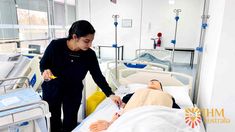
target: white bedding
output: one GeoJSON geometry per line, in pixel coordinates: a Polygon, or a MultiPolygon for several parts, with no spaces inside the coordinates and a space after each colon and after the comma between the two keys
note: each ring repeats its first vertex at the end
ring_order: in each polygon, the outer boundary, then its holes
{"type": "Polygon", "coordinates": [[[94,112],[90,115],[84,120],[80,123],[80,125],[75,128],[72,132],[89,132],[89,128],[90,124],[98,120],[105,120],[109,121],[111,120],[113,115],[118,111],[119,111],[118,107],[117,106],[110,98],[107,98],[100,104],[99,105],[94,112]]]}
{"type": "Polygon", "coordinates": [[[200,127],[192,128],[185,123],[185,113],[183,109],[174,109],[166,107],[160,106],[144,106],[129,111],[125,113],[112,124],[107,130],[107,132],[198,132],[200,131],[200,127]]]}
{"type": "MultiPolygon", "coordinates": [[[[129,111],[124,114],[111,125],[106,132],[190,132],[199,132],[200,130],[199,125],[198,127],[193,129],[185,123],[185,116],[184,109],[174,109],[161,106],[144,106],[129,111]]],[[[113,101],[108,98],[106,98],[97,108],[94,113],[93,113],[84,120],[83,121],[80,125],[75,128],[72,132],[89,132],[89,128],[90,124],[98,120],[105,120],[110,121],[115,112],[119,111],[117,106],[113,103],[113,101]]]]}

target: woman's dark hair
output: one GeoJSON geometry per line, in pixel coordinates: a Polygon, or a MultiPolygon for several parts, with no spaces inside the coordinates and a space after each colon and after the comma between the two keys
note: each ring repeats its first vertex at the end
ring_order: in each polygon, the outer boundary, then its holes
{"type": "Polygon", "coordinates": [[[160,81],[156,79],[153,79],[149,81],[155,81],[159,82],[161,89],[162,90],[163,90],[162,85],[160,81]]]}
{"type": "Polygon", "coordinates": [[[80,20],[75,22],[74,22],[69,30],[68,40],[69,38],[69,40],[72,39],[72,35],[75,34],[76,34],[78,38],[81,37],[87,36],[89,34],[93,34],[95,33],[95,29],[94,28],[91,24],[91,23],[85,20],[80,20]]]}

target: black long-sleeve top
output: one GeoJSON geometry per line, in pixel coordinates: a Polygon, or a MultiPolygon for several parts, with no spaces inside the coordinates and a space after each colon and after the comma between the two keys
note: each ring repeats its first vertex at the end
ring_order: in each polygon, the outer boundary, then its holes
{"type": "Polygon", "coordinates": [[[47,69],[51,70],[53,75],[57,77],[61,82],[61,84],[66,85],[77,87],[82,89],[83,87],[82,81],[85,77],[89,70],[91,74],[93,79],[106,95],[106,96],[110,96],[113,93],[107,82],[101,72],[95,52],[91,49],[89,49],[85,51],[80,50],[75,52],[70,50],[67,46],[67,40],[68,39],[64,38],[63,39],[53,40],[48,46],[40,62],[40,68],[41,72],[42,72],[47,69]]]}

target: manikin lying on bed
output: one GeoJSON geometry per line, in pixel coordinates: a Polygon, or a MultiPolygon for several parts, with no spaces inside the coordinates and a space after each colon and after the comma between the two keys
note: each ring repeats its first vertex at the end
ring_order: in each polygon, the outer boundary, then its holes
{"type": "Polygon", "coordinates": [[[98,131],[106,130],[119,116],[127,111],[128,111],[135,108],[147,105],[158,105],[175,108],[180,108],[175,102],[174,98],[169,94],[163,91],[161,83],[157,80],[154,79],[149,82],[148,87],[147,89],[141,89],[135,92],[136,93],[129,94],[123,97],[122,102],[123,100],[123,105],[121,105],[125,108],[119,113],[116,113],[113,117],[111,121],[99,120],[91,124],[90,127],[89,126],[91,132],[100,132],[98,131]]]}

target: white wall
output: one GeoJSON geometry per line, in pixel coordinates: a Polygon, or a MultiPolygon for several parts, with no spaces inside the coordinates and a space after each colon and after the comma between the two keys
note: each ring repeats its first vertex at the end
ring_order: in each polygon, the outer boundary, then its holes
{"type": "Polygon", "coordinates": [[[90,20],[89,5],[89,0],[78,0],[78,6],[77,4],[78,8],[78,12],[76,13],[78,13],[78,17],[79,19],[90,20]]]}
{"type": "MultiPolygon", "coordinates": [[[[118,45],[124,45],[124,52],[125,58],[134,58],[135,54],[135,49],[137,49],[139,45],[139,37],[140,29],[139,31],[140,23],[140,0],[127,0],[129,1],[123,0],[119,0],[117,5],[110,3],[110,1],[100,1],[92,0],[92,4],[91,2],[92,8],[91,21],[94,25],[96,29],[97,33],[96,34],[96,38],[94,42],[95,45],[108,45],[113,46],[111,45],[115,43],[114,39],[114,33],[115,29],[114,24],[114,20],[111,15],[117,14],[120,16],[118,20],[118,45]],[[121,19],[132,19],[132,28],[122,28],[121,25],[121,19]]],[[[101,56],[105,56],[107,58],[114,58],[114,49],[110,51],[107,51],[111,48],[102,50],[101,56]]]]}
{"type": "MultiPolygon", "coordinates": [[[[150,39],[151,37],[155,37],[158,32],[163,32],[162,42],[163,46],[167,46],[168,47],[172,46],[170,43],[174,36],[175,20],[175,15],[172,9],[179,8],[183,10],[180,14],[180,18],[178,28],[177,43],[176,47],[183,47],[194,48],[198,45],[199,41],[200,27],[203,0],[176,0],[175,5],[169,5],[167,0],[143,0],[143,11],[142,28],[141,25],[141,0],[118,0],[116,5],[112,3],[108,0],[90,0],[90,13],[89,10],[89,0],[79,0],[79,19],[85,19],[89,20],[89,16],[97,32],[96,37],[94,41],[94,45],[109,45],[111,46],[114,42],[114,27],[112,15],[115,14],[120,14],[118,29],[118,45],[124,45],[124,59],[133,59],[135,55],[135,50],[139,48],[152,48],[154,43],[150,39]],[[122,19],[132,19],[132,28],[123,28],[121,25],[122,19]],[[141,31],[141,38],[140,35],[140,30],[141,31]]],[[[188,63],[190,58],[189,54],[185,55],[180,54],[176,57],[176,61],[180,62],[184,62],[188,63]]],[[[109,52],[105,48],[101,55],[105,57],[114,58],[114,54],[113,51],[109,52]]]]}
{"type": "MultiPolygon", "coordinates": [[[[142,39],[141,48],[153,48],[152,44],[153,42],[149,39],[152,37],[156,37],[157,32],[161,32],[163,33],[162,44],[164,47],[173,47],[173,46],[170,42],[174,39],[175,19],[175,13],[172,11],[175,9],[180,9],[183,11],[179,13],[178,30],[177,29],[176,47],[180,47],[193,48],[197,47],[198,43],[199,43],[200,27],[200,21],[201,23],[200,17],[202,13],[202,8],[203,0],[186,0],[188,1],[182,0],[177,0],[174,5],[170,5],[169,6],[168,1],[157,0],[159,1],[151,0],[147,0],[149,1],[144,1],[144,7],[143,22],[142,35],[143,33],[142,39]],[[149,14],[153,14],[154,15],[149,15],[149,14]]],[[[174,52],[176,53],[175,58],[175,62],[186,63],[190,62],[190,53],[174,52]]],[[[197,60],[197,54],[195,57],[195,63],[197,60]]]]}
{"type": "Polygon", "coordinates": [[[212,92],[213,88],[214,77],[216,65],[218,51],[219,43],[221,32],[223,17],[223,9],[224,1],[220,1],[220,3],[211,2],[210,6],[209,7],[209,13],[210,17],[208,21],[208,28],[207,32],[204,46],[204,50],[202,60],[201,72],[199,71],[201,75],[199,87],[200,87],[199,95],[200,95],[198,100],[199,100],[200,107],[210,107],[211,97],[212,92]],[[222,9],[219,13],[217,10],[218,8],[222,8],[222,9]]]}
{"type": "Polygon", "coordinates": [[[231,119],[229,124],[211,124],[207,123],[206,126],[208,132],[219,132],[224,131],[229,132],[233,132],[235,128],[235,122],[234,124],[235,116],[234,112],[235,110],[235,106],[234,97],[235,93],[234,86],[234,79],[233,75],[235,74],[234,66],[235,68],[235,62],[233,61],[235,57],[235,47],[234,43],[235,39],[235,25],[234,27],[235,20],[235,16],[231,14],[235,11],[233,5],[235,5],[235,1],[231,0],[221,0],[219,1],[213,0],[210,1],[209,13],[210,17],[209,26],[206,38],[205,49],[203,56],[202,66],[201,73],[199,96],[198,100],[198,104],[200,108],[224,108],[225,116],[227,119],[231,119]]]}

